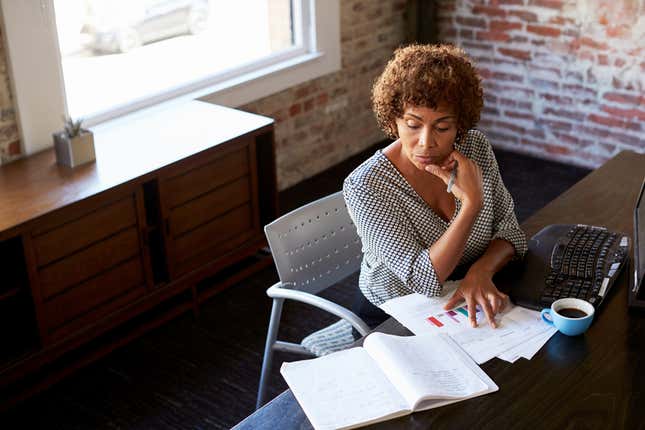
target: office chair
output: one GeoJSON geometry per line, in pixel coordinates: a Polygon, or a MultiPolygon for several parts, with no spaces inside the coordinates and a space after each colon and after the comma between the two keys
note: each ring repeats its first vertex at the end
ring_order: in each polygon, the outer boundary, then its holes
{"type": "Polygon", "coordinates": [[[268,376],[270,372],[274,350],[278,350],[304,354],[310,356],[320,356],[346,348],[354,342],[352,326],[364,337],[371,329],[356,314],[341,306],[316,295],[359,269],[362,258],[361,242],[345,205],[342,192],[338,192],[301,207],[281,217],[265,226],[265,232],[279,276],[280,281],[268,288],[267,294],[273,301],[260,379],[256,409],[263,404],[268,376]],[[341,320],[306,337],[298,344],[277,340],[283,303],[285,299],[291,299],[317,307],[341,318],[341,320]]]}

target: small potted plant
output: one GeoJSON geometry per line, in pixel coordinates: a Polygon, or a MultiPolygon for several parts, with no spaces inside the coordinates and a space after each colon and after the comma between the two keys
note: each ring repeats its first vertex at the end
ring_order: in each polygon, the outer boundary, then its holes
{"type": "Polygon", "coordinates": [[[82,119],[74,120],[68,117],[63,117],[64,123],[64,130],[53,134],[57,163],[71,167],[75,167],[95,160],[95,151],[92,131],[82,128],[82,119]]]}

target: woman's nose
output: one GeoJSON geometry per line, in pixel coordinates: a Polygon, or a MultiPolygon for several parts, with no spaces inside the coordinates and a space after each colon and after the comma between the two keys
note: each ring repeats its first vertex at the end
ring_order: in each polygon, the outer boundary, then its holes
{"type": "Polygon", "coordinates": [[[430,130],[423,130],[421,133],[418,141],[420,146],[424,147],[427,146],[431,147],[435,144],[434,143],[430,130]]]}

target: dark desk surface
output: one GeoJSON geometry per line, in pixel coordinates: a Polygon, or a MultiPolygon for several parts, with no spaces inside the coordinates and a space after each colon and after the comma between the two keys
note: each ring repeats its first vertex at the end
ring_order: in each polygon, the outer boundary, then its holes
{"type": "MultiPolygon", "coordinates": [[[[480,366],[500,387],[498,392],[374,425],[368,428],[407,429],[469,429],[545,428],[552,429],[628,429],[645,428],[645,311],[627,311],[628,269],[622,272],[591,327],[584,336],[572,337],[555,334],[532,360],[521,359],[512,365],[496,358],[480,366]]],[[[633,207],[645,173],[645,155],[627,151],[621,153],[585,178],[526,221],[522,226],[529,238],[546,225],[554,223],[582,223],[602,226],[631,234],[633,230],[633,207]]],[[[234,429],[311,429],[311,425],[291,392],[287,390],[240,423],[234,429]]],[[[402,335],[411,333],[391,318],[375,330],[402,335]]]]}

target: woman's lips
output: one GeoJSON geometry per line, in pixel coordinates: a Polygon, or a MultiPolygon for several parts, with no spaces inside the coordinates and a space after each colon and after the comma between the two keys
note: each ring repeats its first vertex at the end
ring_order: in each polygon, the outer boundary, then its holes
{"type": "Polygon", "coordinates": [[[439,158],[430,156],[416,155],[414,155],[415,160],[423,164],[436,164],[439,160],[439,158]]]}

